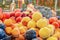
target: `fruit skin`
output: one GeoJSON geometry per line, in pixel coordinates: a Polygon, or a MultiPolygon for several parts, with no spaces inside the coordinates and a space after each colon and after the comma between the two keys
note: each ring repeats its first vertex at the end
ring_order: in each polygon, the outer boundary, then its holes
{"type": "Polygon", "coordinates": [[[21,19],[23,20],[21,21],[24,26],[27,26],[27,24],[31,19],[29,17],[25,17],[21,19]]]}
{"type": "Polygon", "coordinates": [[[49,24],[48,23],[47,28],[50,29],[51,33],[51,35],[53,35],[55,28],[53,25],[49,24]]]}
{"type": "Polygon", "coordinates": [[[21,22],[19,23],[13,24],[19,28],[23,26],[21,22]]]}
{"type": "Polygon", "coordinates": [[[4,30],[5,30],[5,24],[1,23],[0,24],[0,28],[4,30]]]}
{"type": "Polygon", "coordinates": [[[22,26],[18,29],[20,30],[20,34],[24,35],[26,33],[27,29],[25,26],[22,26]]]}
{"type": "Polygon", "coordinates": [[[0,29],[0,39],[4,38],[5,36],[6,38],[6,34],[3,29],[0,29]]]}
{"type": "Polygon", "coordinates": [[[12,30],[12,28],[10,27],[6,27],[5,29],[6,33],[10,35],[12,30]]]}
{"type": "Polygon", "coordinates": [[[2,21],[3,18],[3,14],[1,12],[0,14],[0,18],[2,21]]]}
{"type": "Polygon", "coordinates": [[[28,22],[27,26],[28,28],[32,28],[36,27],[36,25],[35,21],[32,20],[28,22]]]}
{"type": "Polygon", "coordinates": [[[35,21],[38,21],[41,17],[42,19],[42,14],[38,12],[37,12],[32,15],[32,19],[35,21]]]}
{"type": "Polygon", "coordinates": [[[42,28],[39,30],[39,35],[41,38],[45,38],[50,37],[51,33],[50,29],[49,29],[46,27],[42,28]]]}
{"type": "Polygon", "coordinates": [[[25,34],[25,38],[28,40],[33,40],[31,39],[36,38],[36,32],[33,30],[27,30],[27,32],[25,34]]]}
{"type": "Polygon", "coordinates": [[[3,18],[7,19],[10,18],[10,14],[8,13],[3,13],[3,18]]]}
{"type": "Polygon", "coordinates": [[[13,11],[14,12],[10,12],[10,17],[14,16],[15,18],[15,12],[13,11]]]}
{"type": "Polygon", "coordinates": [[[16,21],[14,16],[13,16],[8,19],[12,20],[12,24],[13,22],[15,25],[16,21]]]}
{"type": "Polygon", "coordinates": [[[60,20],[56,21],[59,23],[59,28],[60,26],[60,20]]]}
{"type": "Polygon", "coordinates": [[[58,29],[55,29],[55,34],[51,35],[54,37],[60,38],[60,28],[56,28],[58,29]]]}
{"type": "Polygon", "coordinates": [[[16,22],[21,22],[22,18],[22,16],[21,18],[20,16],[16,18],[16,22]]]}
{"type": "Polygon", "coordinates": [[[19,38],[21,40],[25,40],[24,36],[22,35],[20,35],[19,38]]]}
{"type": "Polygon", "coordinates": [[[59,40],[55,37],[50,37],[46,40],[59,40]]]}
{"type": "Polygon", "coordinates": [[[55,28],[59,28],[59,23],[58,22],[54,22],[51,24],[55,26],[55,28]]]}
{"type": "Polygon", "coordinates": [[[20,12],[16,12],[15,15],[15,17],[19,17],[20,16],[21,18],[21,13],[20,12]]]}
{"type": "Polygon", "coordinates": [[[13,22],[12,19],[6,19],[4,22],[5,25],[7,26],[11,26],[13,22]]]}
{"type": "Polygon", "coordinates": [[[39,29],[37,28],[30,28],[30,29],[35,31],[36,33],[37,38],[39,34],[39,29]]]}
{"type": "Polygon", "coordinates": [[[49,18],[49,23],[52,24],[52,23],[57,21],[58,19],[56,17],[53,17],[49,18]]]}
{"type": "Polygon", "coordinates": [[[25,40],[24,36],[23,35],[18,35],[20,36],[14,39],[16,40],[25,40]]]}
{"type": "Polygon", "coordinates": [[[18,37],[20,33],[18,28],[16,26],[11,32],[13,37],[18,37]]]}
{"type": "Polygon", "coordinates": [[[48,24],[48,20],[44,18],[42,18],[38,20],[36,24],[38,28],[42,28],[47,26],[48,24]]]}

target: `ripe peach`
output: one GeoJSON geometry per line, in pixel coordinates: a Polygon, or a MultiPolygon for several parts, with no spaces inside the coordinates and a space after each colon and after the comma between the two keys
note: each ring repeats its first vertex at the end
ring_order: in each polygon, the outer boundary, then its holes
{"type": "Polygon", "coordinates": [[[53,17],[49,18],[49,23],[52,24],[52,23],[57,21],[58,19],[56,17],[53,17]]]}
{"type": "Polygon", "coordinates": [[[26,17],[22,18],[22,24],[25,26],[27,26],[27,24],[31,19],[29,17],[26,17]]]}
{"type": "Polygon", "coordinates": [[[59,28],[59,23],[58,22],[54,22],[51,24],[55,26],[55,28],[59,28]]]}
{"type": "Polygon", "coordinates": [[[41,17],[42,19],[42,14],[38,12],[36,12],[32,15],[32,19],[35,21],[38,21],[41,17]]]}
{"type": "Polygon", "coordinates": [[[27,30],[28,29],[24,26],[22,26],[18,29],[20,30],[20,34],[24,34],[27,30]]]}
{"type": "Polygon", "coordinates": [[[5,30],[7,34],[11,34],[12,28],[10,27],[6,27],[5,30]]]}

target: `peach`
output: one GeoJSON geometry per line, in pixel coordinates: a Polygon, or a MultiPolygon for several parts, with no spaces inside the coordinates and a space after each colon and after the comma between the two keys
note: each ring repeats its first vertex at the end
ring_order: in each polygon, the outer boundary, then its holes
{"type": "Polygon", "coordinates": [[[19,17],[20,15],[20,18],[22,14],[20,12],[16,12],[15,15],[15,17],[19,17]]]}
{"type": "Polygon", "coordinates": [[[3,15],[4,14],[0,13],[0,19],[3,19],[3,15]]]}
{"type": "Polygon", "coordinates": [[[19,30],[16,26],[11,32],[14,37],[18,37],[20,34],[19,30]]]}
{"type": "Polygon", "coordinates": [[[53,17],[49,18],[49,23],[52,24],[52,23],[57,21],[58,19],[56,17],[53,17]]]}
{"type": "Polygon", "coordinates": [[[39,30],[39,35],[41,38],[45,38],[50,37],[51,33],[50,29],[49,29],[46,27],[42,28],[39,30]]]}
{"type": "Polygon", "coordinates": [[[21,40],[25,40],[24,36],[23,35],[19,35],[19,39],[21,40]]]}
{"type": "Polygon", "coordinates": [[[10,14],[8,13],[3,13],[3,18],[7,18],[6,19],[10,18],[10,14]]]}
{"type": "Polygon", "coordinates": [[[13,11],[14,12],[10,12],[10,17],[15,16],[15,12],[13,11]]]}
{"type": "Polygon", "coordinates": [[[4,19],[4,23],[7,27],[8,26],[12,25],[12,20],[10,19],[6,19],[5,21],[4,19]]]}
{"type": "Polygon", "coordinates": [[[38,20],[36,24],[38,28],[42,28],[47,26],[48,24],[48,20],[46,18],[42,18],[38,20]]]}
{"type": "Polygon", "coordinates": [[[51,24],[55,26],[55,28],[59,28],[59,23],[58,22],[54,22],[51,24]]]}
{"type": "Polygon", "coordinates": [[[32,15],[32,19],[35,21],[38,21],[41,17],[42,19],[42,14],[38,12],[36,12],[32,15]]]}
{"type": "Polygon", "coordinates": [[[24,34],[27,30],[28,29],[24,26],[22,26],[18,29],[20,30],[20,34],[24,34]]]}
{"type": "Polygon", "coordinates": [[[50,37],[46,40],[58,40],[57,37],[50,37]]]}
{"type": "Polygon", "coordinates": [[[60,20],[56,21],[59,23],[59,28],[60,26],[60,20]]]}
{"type": "Polygon", "coordinates": [[[36,22],[32,20],[28,22],[27,26],[28,28],[32,28],[36,27],[36,22]]]}
{"type": "Polygon", "coordinates": [[[27,26],[27,24],[31,19],[29,17],[25,17],[21,19],[23,20],[21,21],[24,26],[27,26]]]}
{"type": "Polygon", "coordinates": [[[16,22],[21,22],[22,18],[22,16],[21,18],[20,16],[16,18],[16,22]]]}
{"type": "Polygon", "coordinates": [[[5,30],[7,34],[11,34],[12,28],[10,27],[6,27],[5,30]]]}

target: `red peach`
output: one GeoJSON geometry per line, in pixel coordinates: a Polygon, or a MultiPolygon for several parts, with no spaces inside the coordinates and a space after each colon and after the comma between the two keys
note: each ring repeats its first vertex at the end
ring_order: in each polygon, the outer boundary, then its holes
{"type": "Polygon", "coordinates": [[[3,16],[3,18],[7,18],[6,19],[10,18],[10,14],[8,13],[4,13],[3,16]]]}
{"type": "Polygon", "coordinates": [[[15,20],[15,17],[13,16],[9,18],[15,20]]]}
{"type": "Polygon", "coordinates": [[[56,21],[59,23],[59,28],[60,26],[60,20],[56,21]]]}
{"type": "Polygon", "coordinates": [[[7,34],[11,34],[12,28],[10,27],[6,27],[5,30],[7,34]]]}
{"type": "Polygon", "coordinates": [[[10,16],[15,16],[15,12],[13,11],[14,12],[10,12],[10,16]]]}
{"type": "Polygon", "coordinates": [[[21,13],[20,12],[16,12],[15,15],[15,17],[17,17],[21,16],[21,13]]]}
{"type": "Polygon", "coordinates": [[[24,21],[21,23],[25,26],[27,26],[27,23],[29,22],[24,21]]]}
{"type": "Polygon", "coordinates": [[[58,19],[56,17],[53,17],[49,18],[49,23],[52,24],[52,23],[57,21],[58,19]]]}
{"type": "Polygon", "coordinates": [[[55,26],[55,28],[59,28],[59,23],[58,22],[54,22],[51,24],[55,26]]]}
{"type": "Polygon", "coordinates": [[[25,40],[24,36],[22,35],[20,35],[19,38],[21,40],[25,40]]]}
{"type": "Polygon", "coordinates": [[[21,18],[20,16],[16,18],[16,22],[21,22],[22,18],[22,16],[21,18]]]}
{"type": "Polygon", "coordinates": [[[0,13],[0,19],[3,19],[3,15],[4,14],[0,13]]]}

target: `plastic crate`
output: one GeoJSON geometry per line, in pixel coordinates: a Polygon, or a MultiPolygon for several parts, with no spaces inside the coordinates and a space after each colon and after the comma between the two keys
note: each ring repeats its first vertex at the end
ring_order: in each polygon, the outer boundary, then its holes
{"type": "Polygon", "coordinates": [[[11,40],[11,36],[8,36],[2,39],[0,39],[1,40],[11,40]]]}

